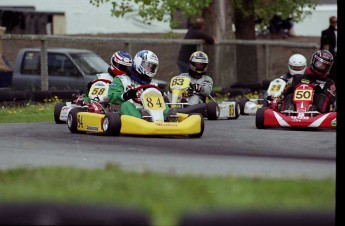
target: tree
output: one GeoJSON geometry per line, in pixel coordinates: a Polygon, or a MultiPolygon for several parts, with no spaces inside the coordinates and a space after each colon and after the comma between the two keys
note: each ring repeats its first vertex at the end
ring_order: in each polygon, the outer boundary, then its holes
{"type": "MultiPolygon", "coordinates": [[[[273,17],[274,14],[279,12],[284,19],[293,14],[295,23],[301,21],[314,10],[319,0],[187,0],[114,0],[90,0],[90,3],[96,6],[108,2],[112,3],[111,15],[118,17],[122,17],[126,14],[137,10],[140,15],[146,23],[150,23],[154,20],[169,22],[173,29],[177,22],[172,20],[166,15],[172,15],[179,9],[186,18],[193,18],[203,15],[206,20],[206,30],[215,35],[217,40],[232,39],[238,39],[255,40],[255,19],[258,17],[263,20],[261,26],[267,25],[269,20],[273,17]],[[232,22],[235,26],[235,37],[232,31],[232,22]]],[[[236,49],[237,71],[242,72],[237,74],[237,80],[244,82],[255,81],[258,79],[257,70],[256,50],[255,46],[238,45],[236,49]],[[251,62],[250,67],[242,62],[251,62]]],[[[215,49],[214,58],[218,59],[224,48],[215,49]]],[[[222,63],[214,69],[222,67],[222,63]]]]}

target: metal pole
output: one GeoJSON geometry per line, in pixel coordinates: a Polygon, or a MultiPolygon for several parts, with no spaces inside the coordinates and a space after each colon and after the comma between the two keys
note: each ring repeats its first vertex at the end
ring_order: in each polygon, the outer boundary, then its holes
{"type": "Polygon", "coordinates": [[[41,62],[41,90],[43,91],[47,91],[49,86],[48,81],[48,62],[47,45],[47,41],[43,40],[41,40],[41,54],[40,58],[41,62]]]}

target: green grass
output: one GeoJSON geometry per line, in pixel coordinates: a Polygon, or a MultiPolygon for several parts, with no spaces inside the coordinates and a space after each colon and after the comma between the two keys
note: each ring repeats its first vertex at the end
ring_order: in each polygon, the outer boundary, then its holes
{"type": "Polygon", "coordinates": [[[53,101],[54,102],[49,102],[37,104],[34,104],[28,103],[24,106],[4,106],[0,107],[0,123],[18,123],[45,122],[54,122],[54,107],[57,102],[53,101]]]}
{"type": "Polygon", "coordinates": [[[138,208],[144,210],[153,220],[154,225],[177,225],[178,219],[186,212],[199,210],[234,209],[238,210],[255,209],[293,210],[298,209],[335,210],[335,183],[334,179],[324,180],[316,180],[260,179],[250,179],[231,177],[205,177],[166,175],[150,172],[139,173],[135,172],[125,172],[113,165],[109,165],[103,169],[96,169],[90,170],[65,167],[41,168],[28,169],[22,168],[0,171],[0,188],[1,200],[6,202],[13,201],[52,201],[58,203],[109,204],[138,208]]]}
{"type": "MultiPolygon", "coordinates": [[[[29,201],[48,201],[66,203],[107,204],[120,205],[139,208],[147,212],[153,221],[153,225],[177,225],[178,220],[185,212],[210,209],[232,209],[241,210],[252,209],[294,210],[299,209],[314,210],[335,210],[335,179],[277,179],[226,177],[211,177],[183,176],[160,174],[147,171],[142,173],[124,171],[113,165],[109,165],[103,169],[81,169],[66,167],[60,167],[20,168],[8,170],[0,170],[0,202],[29,201]]],[[[39,105],[28,104],[24,107],[0,107],[0,123],[9,122],[54,122],[53,113],[55,102],[49,102],[39,105]]]]}

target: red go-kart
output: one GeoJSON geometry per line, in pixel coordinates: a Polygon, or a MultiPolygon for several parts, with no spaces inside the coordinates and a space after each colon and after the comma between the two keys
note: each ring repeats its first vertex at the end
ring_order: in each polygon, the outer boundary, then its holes
{"type": "Polygon", "coordinates": [[[329,107],[329,111],[323,114],[318,111],[312,110],[308,110],[310,105],[313,103],[314,94],[314,90],[312,85],[308,84],[301,84],[296,87],[293,96],[293,102],[296,110],[281,110],[279,106],[280,102],[279,98],[273,101],[270,106],[257,109],[256,116],[256,127],[259,129],[263,129],[271,127],[279,127],[302,128],[317,128],[332,129],[336,129],[336,118],[337,114],[332,106],[329,107]]]}

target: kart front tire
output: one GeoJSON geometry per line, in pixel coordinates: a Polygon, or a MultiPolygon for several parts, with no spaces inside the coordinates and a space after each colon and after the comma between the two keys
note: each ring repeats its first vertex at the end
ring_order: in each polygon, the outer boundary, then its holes
{"type": "Polygon", "coordinates": [[[82,131],[78,131],[78,113],[81,112],[85,112],[86,110],[82,108],[76,107],[78,108],[74,108],[71,110],[70,111],[67,118],[67,123],[68,129],[69,129],[71,133],[86,133],[82,131]]]}
{"type": "Polygon", "coordinates": [[[108,113],[107,112],[104,118],[102,124],[105,135],[110,136],[118,136],[120,135],[121,125],[121,118],[120,114],[111,112],[108,113]]]}
{"type": "Polygon", "coordinates": [[[249,101],[250,101],[248,98],[244,97],[239,100],[240,112],[241,115],[248,115],[244,112],[245,106],[245,104],[249,101]]]}
{"type": "Polygon", "coordinates": [[[200,122],[201,129],[199,133],[195,134],[188,135],[189,137],[194,138],[199,138],[203,135],[204,131],[204,126],[205,128],[204,122],[204,118],[202,114],[198,113],[192,113],[188,116],[195,115],[199,115],[201,119],[201,124],[200,122]]]}
{"type": "Polygon", "coordinates": [[[259,129],[263,129],[267,128],[264,124],[264,113],[266,109],[267,108],[262,107],[264,108],[258,108],[256,112],[256,127],[259,129]]]}
{"type": "Polygon", "coordinates": [[[217,120],[219,116],[220,110],[218,104],[215,102],[209,102],[208,104],[207,102],[207,107],[206,112],[207,110],[207,116],[208,120],[217,120]]]}
{"type": "Polygon", "coordinates": [[[58,103],[55,105],[54,112],[54,119],[57,125],[58,124],[65,124],[66,122],[59,119],[61,112],[62,108],[66,105],[63,103],[58,103]]]}

